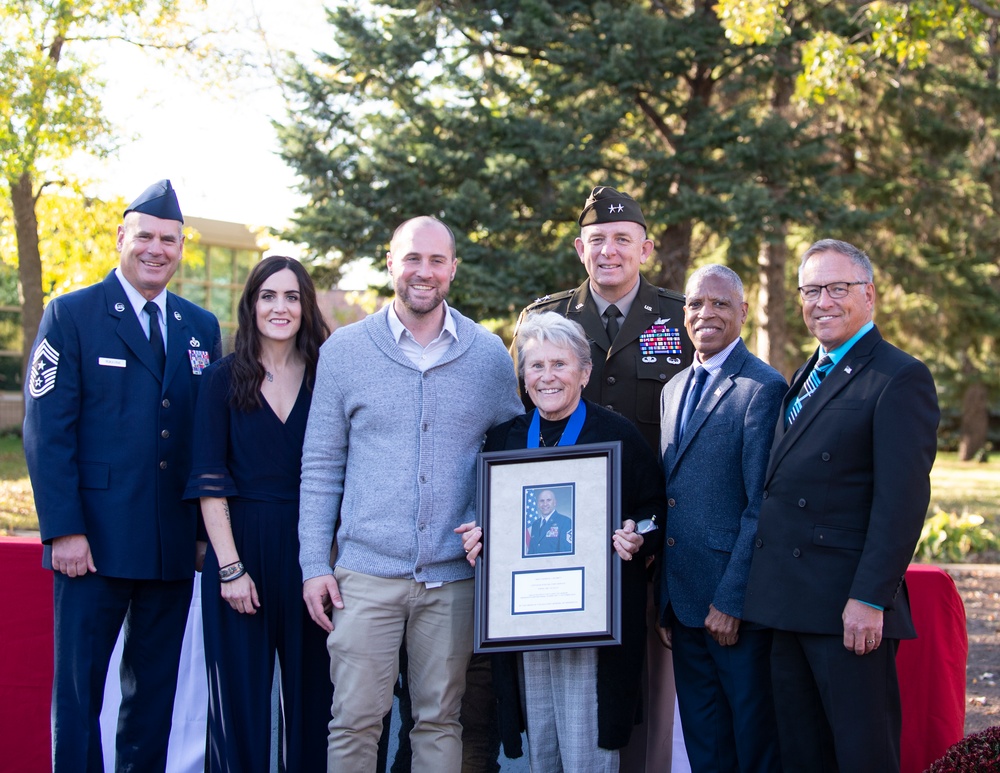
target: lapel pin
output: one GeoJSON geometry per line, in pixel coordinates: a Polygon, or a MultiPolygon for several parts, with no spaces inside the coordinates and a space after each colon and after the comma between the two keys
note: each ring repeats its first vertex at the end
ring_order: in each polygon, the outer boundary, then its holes
{"type": "Polygon", "coordinates": [[[174,315],[175,319],[179,321],[182,319],[181,315],[178,311],[174,311],[174,315]]]}
{"type": "Polygon", "coordinates": [[[116,303],[114,307],[117,312],[122,312],[125,310],[125,306],[123,303],[119,302],[117,303],[116,303]]]}
{"type": "Polygon", "coordinates": [[[200,345],[200,341],[193,337],[190,340],[189,345],[196,348],[201,346],[200,345]]]}
{"type": "Polygon", "coordinates": [[[852,369],[850,365],[846,365],[843,371],[849,375],[852,373],[852,369]]]}
{"type": "Polygon", "coordinates": [[[669,319],[671,318],[658,318],[653,324],[655,325],[653,326],[660,325],[664,325],[671,320],[669,319]]]}

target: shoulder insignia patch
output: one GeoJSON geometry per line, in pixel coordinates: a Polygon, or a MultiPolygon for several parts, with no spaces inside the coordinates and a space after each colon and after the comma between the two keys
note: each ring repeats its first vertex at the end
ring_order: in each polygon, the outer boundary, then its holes
{"type": "Polygon", "coordinates": [[[47,339],[43,339],[36,349],[30,370],[29,393],[32,398],[38,399],[51,391],[55,388],[58,365],[60,354],[48,343],[47,339]]]}

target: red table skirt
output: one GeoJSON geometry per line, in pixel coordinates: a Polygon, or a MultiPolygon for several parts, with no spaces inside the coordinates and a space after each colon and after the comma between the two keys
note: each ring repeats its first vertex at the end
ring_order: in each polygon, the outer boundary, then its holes
{"type": "MultiPolygon", "coordinates": [[[[52,575],[41,567],[41,545],[37,539],[0,537],[0,650],[4,664],[0,671],[0,747],[3,751],[3,770],[21,773],[45,773],[50,770],[50,708],[53,660],[52,607],[52,575]]],[[[950,576],[936,566],[911,565],[906,576],[918,639],[901,642],[897,661],[903,710],[902,773],[920,773],[964,735],[966,666],[968,646],[964,605],[950,576]]]]}
{"type": "Polygon", "coordinates": [[[3,757],[2,770],[20,773],[44,773],[51,770],[50,709],[53,669],[53,608],[52,573],[41,566],[42,547],[37,539],[9,537],[0,537],[0,651],[3,657],[0,672],[0,747],[3,757]]]}
{"type": "Polygon", "coordinates": [[[952,745],[964,737],[966,673],[968,642],[964,604],[952,578],[937,566],[910,565],[906,575],[913,617],[918,639],[901,641],[897,657],[902,709],[901,773],[922,773],[952,745]]]}

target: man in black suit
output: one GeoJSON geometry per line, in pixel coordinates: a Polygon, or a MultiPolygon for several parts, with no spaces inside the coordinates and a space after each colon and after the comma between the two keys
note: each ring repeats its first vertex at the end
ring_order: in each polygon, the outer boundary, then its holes
{"type": "Polygon", "coordinates": [[[745,618],[774,628],[771,663],[783,769],[789,771],[893,772],[899,769],[901,714],[895,659],[899,639],[915,637],[904,578],[922,527],[930,496],[929,473],[934,460],[939,412],[934,384],[927,366],[884,341],[872,322],[875,300],[871,262],[861,249],[829,238],[813,244],[804,254],[798,271],[805,323],[821,346],[796,375],[782,405],[770,456],[745,606],[745,618]]]}
{"type": "Polygon", "coordinates": [[[125,638],[121,662],[122,700],[117,726],[116,770],[164,772],[181,647],[191,598],[196,559],[196,506],[181,501],[190,468],[193,411],[203,369],[222,354],[220,328],[214,315],[165,290],[183,255],[183,217],[169,179],[148,187],[126,210],[116,235],[121,264],[101,282],[50,301],[40,324],[25,392],[24,446],[44,547],[43,562],[54,574],[54,668],[52,728],[53,771],[104,770],[99,719],[110,656],[124,621],[125,638]]]}

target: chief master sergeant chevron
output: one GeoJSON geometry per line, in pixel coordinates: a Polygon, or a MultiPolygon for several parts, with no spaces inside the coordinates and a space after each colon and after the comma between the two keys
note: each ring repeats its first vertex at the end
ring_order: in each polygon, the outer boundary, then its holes
{"type": "Polygon", "coordinates": [[[180,501],[190,467],[192,413],[202,370],[221,354],[220,326],[214,316],[164,289],[182,260],[183,218],[169,179],[150,185],[127,209],[116,233],[120,265],[98,284],[49,301],[35,343],[25,393],[24,445],[44,545],[43,564],[54,571],[55,652],[52,720],[53,772],[104,770],[99,719],[109,659],[124,621],[126,635],[121,663],[122,695],[116,741],[116,770],[164,772],[181,645],[191,597],[196,548],[196,509],[180,501]]]}

